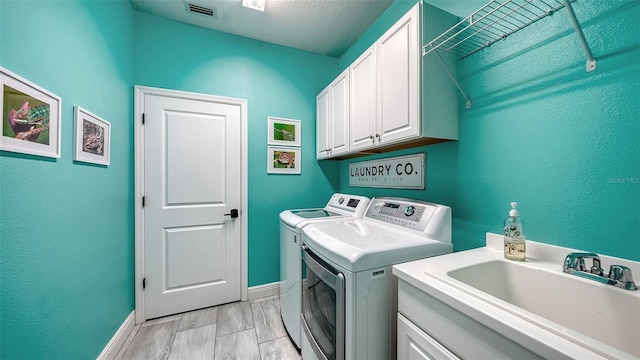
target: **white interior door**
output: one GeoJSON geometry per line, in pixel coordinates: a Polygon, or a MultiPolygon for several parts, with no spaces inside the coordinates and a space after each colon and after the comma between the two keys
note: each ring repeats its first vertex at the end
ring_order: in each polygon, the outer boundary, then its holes
{"type": "Polygon", "coordinates": [[[241,124],[242,110],[240,105],[199,99],[191,99],[145,93],[144,98],[144,236],[144,296],[145,320],[167,315],[239,300],[242,295],[242,260],[241,231],[242,227],[241,170],[241,155],[242,147],[241,124]],[[232,209],[240,209],[240,217],[231,218],[232,209]]]}

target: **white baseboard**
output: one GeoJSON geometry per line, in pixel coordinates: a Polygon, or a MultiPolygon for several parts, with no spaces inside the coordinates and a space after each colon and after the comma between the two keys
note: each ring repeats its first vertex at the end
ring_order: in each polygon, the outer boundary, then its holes
{"type": "Polygon", "coordinates": [[[280,282],[273,282],[275,283],[266,284],[250,287],[249,287],[247,296],[249,301],[251,301],[262,298],[266,297],[275,296],[279,295],[280,291],[280,282]]]}
{"type": "Polygon", "coordinates": [[[125,342],[133,329],[135,325],[135,310],[133,310],[127,317],[113,336],[109,342],[97,358],[97,360],[112,360],[114,359],[125,342]]]}

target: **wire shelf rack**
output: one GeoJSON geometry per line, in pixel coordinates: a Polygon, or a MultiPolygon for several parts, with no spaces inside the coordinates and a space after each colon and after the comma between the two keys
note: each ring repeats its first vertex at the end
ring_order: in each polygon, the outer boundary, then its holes
{"type": "Polygon", "coordinates": [[[576,0],[493,0],[488,3],[430,42],[423,47],[423,56],[435,51],[452,53],[463,59],[503,39],[564,7],[576,0]]]}

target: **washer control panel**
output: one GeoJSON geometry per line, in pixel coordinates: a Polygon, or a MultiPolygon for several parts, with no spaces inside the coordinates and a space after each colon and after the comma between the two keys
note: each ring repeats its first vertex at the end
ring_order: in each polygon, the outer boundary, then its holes
{"type": "Polygon", "coordinates": [[[438,205],[430,203],[407,199],[397,198],[386,198],[381,197],[372,199],[365,216],[366,217],[382,221],[402,227],[420,231],[424,231],[431,217],[436,210],[438,205]]]}

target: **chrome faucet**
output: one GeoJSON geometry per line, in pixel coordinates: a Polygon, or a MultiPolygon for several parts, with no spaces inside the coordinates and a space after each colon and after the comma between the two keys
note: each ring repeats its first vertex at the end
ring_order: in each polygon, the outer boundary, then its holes
{"type": "Polygon", "coordinates": [[[631,270],[627,267],[620,265],[611,265],[608,276],[605,277],[601,265],[601,261],[598,255],[594,253],[583,253],[577,252],[575,253],[569,253],[564,260],[563,268],[563,272],[605,283],[629,290],[636,290],[637,287],[633,280],[631,270]],[[592,259],[592,265],[588,270],[585,264],[585,259],[592,259]]]}
{"type": "Polygon", "coordinates": [[[601,263],[600,259],[598,255],[594,253],[569,253],[565,259],[563,267],[563,272],[573,274],[577,271],[583,272],[587,271],[585,264],[585,259],[592,259],[593,262],[591,268],[589,269],[589,273],[598,275],[602,276],[604,270],[600,267],[601,263]]]}

